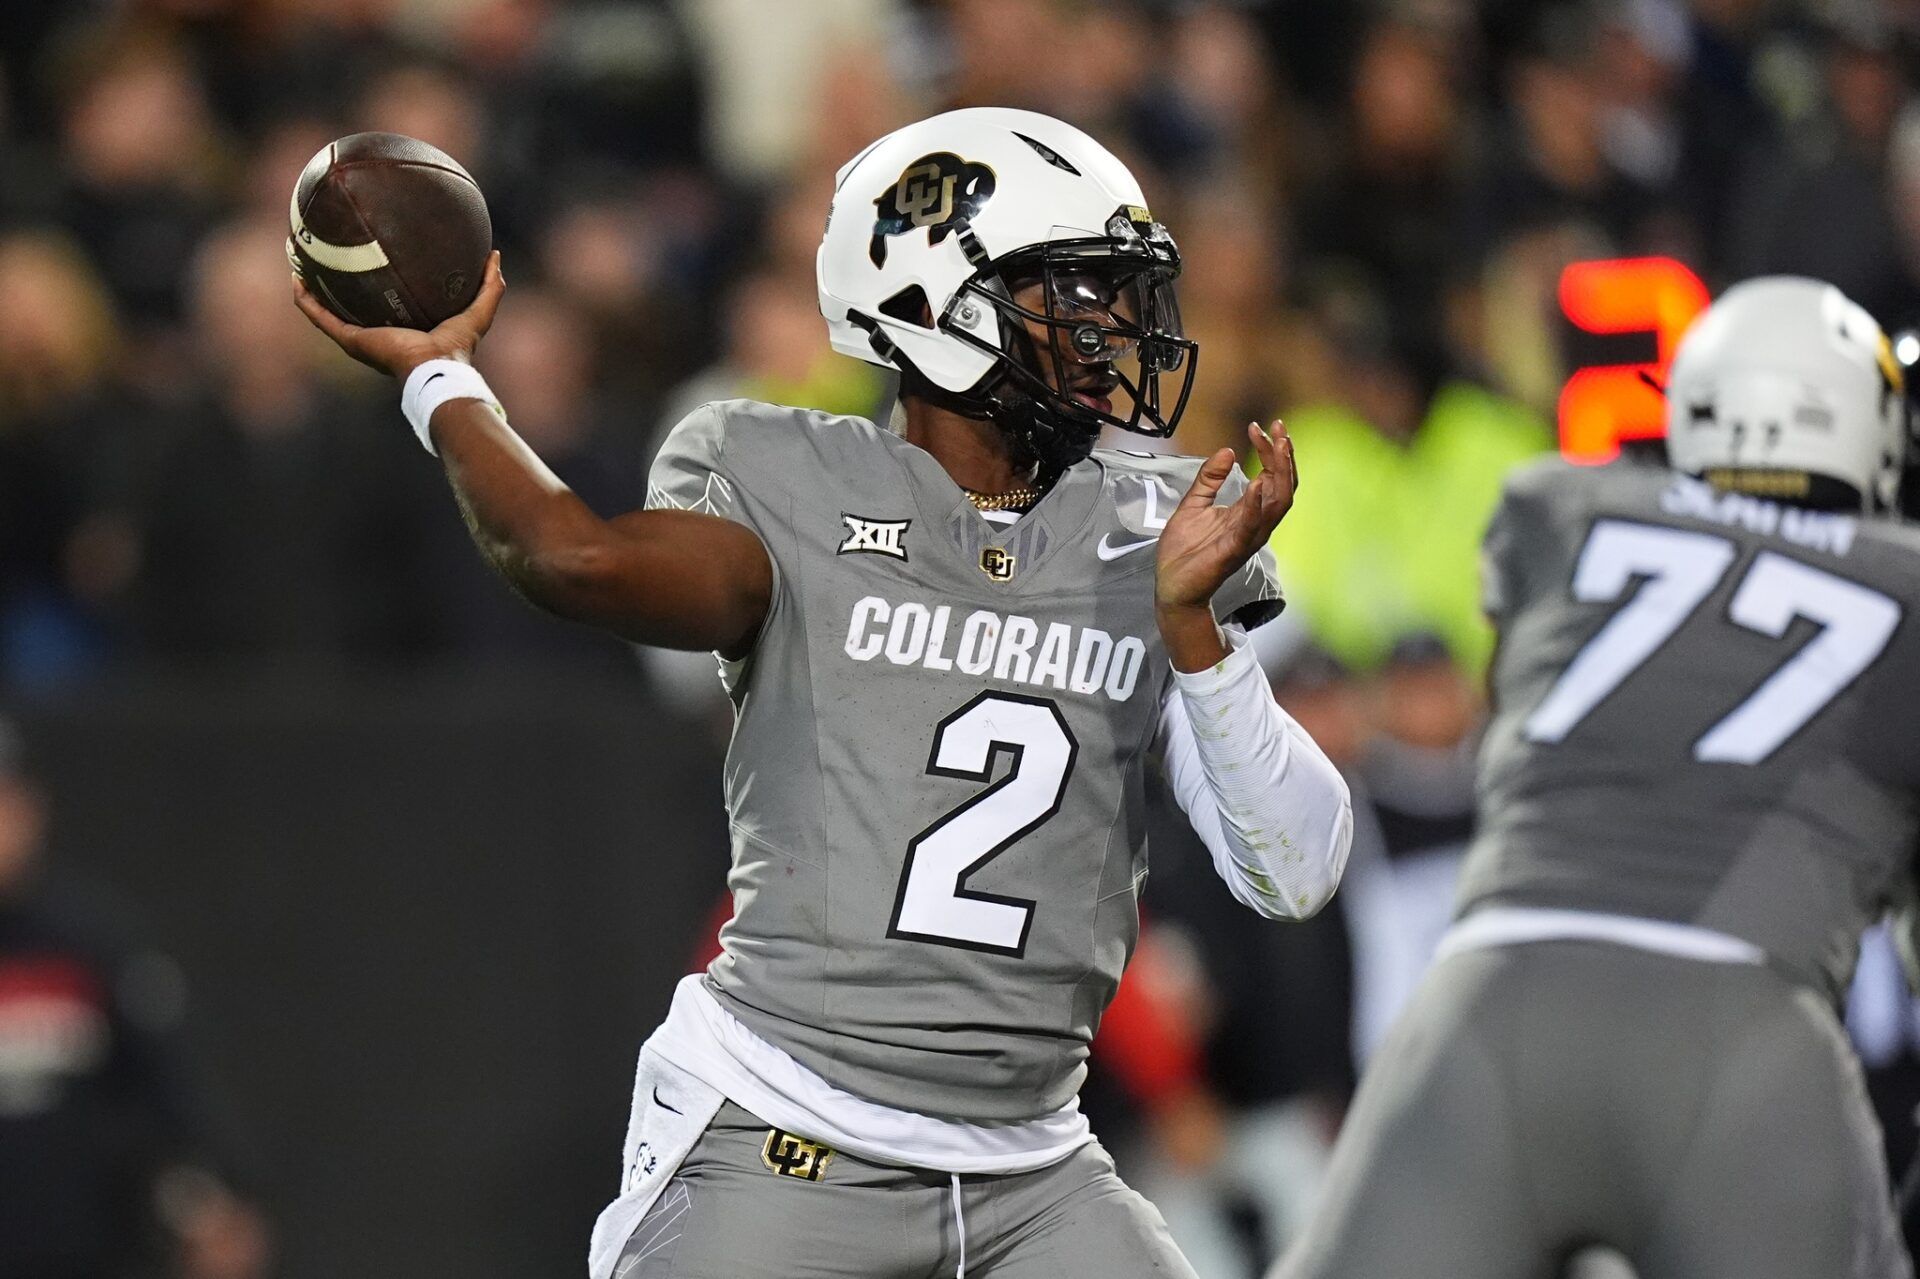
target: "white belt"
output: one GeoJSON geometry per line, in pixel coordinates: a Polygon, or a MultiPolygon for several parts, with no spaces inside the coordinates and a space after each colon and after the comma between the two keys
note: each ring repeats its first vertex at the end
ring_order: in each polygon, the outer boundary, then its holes
{"type": "Polygon", "coordinates": [[[1760,965],[1766,962],[1766,953],[1759,947],[1738,937],[1691,925],[1597,912],[1517,907],[1487,907],[1452,925],[1436,951],[1436,960],[1471,950],[1541,941],[1562,940],[1604,941],[1650,952],[1713,963],[1760,965]]]}

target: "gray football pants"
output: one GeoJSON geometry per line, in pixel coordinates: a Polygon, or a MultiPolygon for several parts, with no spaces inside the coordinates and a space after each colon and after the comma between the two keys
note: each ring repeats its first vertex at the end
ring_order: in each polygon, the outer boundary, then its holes
{"type": "Polygon", "coordinates": [[[1436,964],[1373,1060],[1336,1147],[1321,1205],[1304,1236],[1275,1270],[1276,1279],[1555,1279],[1568,1255],[1591,1243],[1625,1253],[1641,1279],[1904,1279],[1912,1273],[1898,1236],[1879,1138],[1858,1065],[1833,1013],[1813,994],[1758,966],[1709,964],[1599,943],[1554,941],[1462,953],[1436,964]]]}
{"type": "Polygon", "coordinates": [[[1028,1173],[960,1177],[961,1205],[957,1215],[950,1176],[878,1164],[835,1152],[816,1180],[781,1174],[766,1166],[769,1125],[727,1102],[627,1242],[614,1269],[615,1279],[936,1279],[957,1274],[962,1247],[957,1225],[964,1223],[967,1279],[1195,1279],[1154,1208],[1119,1179],[1105,1150],[1093,1142],[1058,1164],[1028,1173]]]}

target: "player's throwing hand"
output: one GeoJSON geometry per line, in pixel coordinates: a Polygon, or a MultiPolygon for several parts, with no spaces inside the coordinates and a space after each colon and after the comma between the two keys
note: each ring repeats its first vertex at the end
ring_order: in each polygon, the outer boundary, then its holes
{"type": "Polygon", "coordinates": [[[427,332],[399,327],[365,327],[343,320],[329,310],[294,276],[295,303],[310,322],[355,359],[379,371],[404,380],[414,368],[432,359],[447,358],[469,362],[479,340],[490,328],[505,288],[498,250],[490,254],[482,287],[468,308],[427,332]]]}
{"type": "Polygon", "coordinates": [[[1214,506],[1215,497],[1237,462],[1233,450],[1223,447],[1204,463],[1165,528],[1159,541],[1155,606],[1160,610],[1207,610],[1214,593],[1266,543],[1292,503],[1298,480],[1293,447],[1283,422],[1276,420],[1269,431],[1249,423],[1248,435],[1263,467],[1239,501],[1230,505],[1214,506]]]}

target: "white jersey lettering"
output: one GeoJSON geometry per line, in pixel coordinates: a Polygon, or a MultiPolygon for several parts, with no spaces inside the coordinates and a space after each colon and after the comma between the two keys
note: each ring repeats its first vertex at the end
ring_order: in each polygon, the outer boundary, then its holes
{"type": "Polygon", "coordinates": [[[941,605],[934,610],[929,641],[924,664],[927,669],[940,672],[950,671],[953,667],[953,660],[945,655],[944,651],[951,614],[951,606],[941,605]]]}
{"type": "Polygon", "coordinates": [[[905,603],[895,609],[890,627],[886,649],[887,658],[896,665],[910,665],[918,662],[925,650],[929,619],[929,611],[923,604],[905,603]]]}
{"type": "Polygon", "coordinates": [[[1063,623],[1055,622],[1049,624],[1034,666],[1032,681],[1035,685],[1044,685],[1063,690],[1067,687],[1068,665],[1072,649],[1071,628],[1063,623]]]}
{"type": "Polygon", "coordinates": [[[1125,701],[1131,698],[1144,665],[1145,646],[1142,640],[1128,635],[1117,642],[1105,685],[1106,694],[1115,701],[1125,701]]]}
{"type": "Polygon", "coordinates": [[[1802,547],[1839,556],[1846,556],[1852,548],[1859,521],[1848,515],[1789,506],[1738,492],[1718,492],[1705,482],[1688,476],[1679,476],[1660,494],[1659,505],[1665,514],[1711,522],[1765,536],[1779,536],[1802,547]]]}
{"type": "Polygon", "coordinates": [[[872,596],[861,599],[855,606],[851,616],[845,647],[847,654],[856,661],[869,661],[879,654],[886,641],[882,634],[868,634],[869,628],[886,623],[890,615],[890,607],[885,600],[872,596]]]}
{"type": "Polygon", "coordinates": [[[1105,682],[1106,672],[1113,650],[1113,640],[1104,631],[1090,628],[1083,630],[1068,687],[1076,693],[1091,694],[1100,691],[1105,682]]]}
{"type": "Polygon", "coordinates": [[[1146,643],[1133,635],[1117,638],[1101,629],[978,610],[968,614],[953,640],[953,607],[912,601],[893,602],[871,595],[858,601],[851,611],[844,650],[850,659],[864,664],[884,658],[895,666],[916,666],[934,673],[990,678],[1124,702],[1133,696],[1145,665],[1146,643]]]}
{"type": "Polygon", "coordinates": [[[1032,660],[1031,651],[1038,634],[1038,627],[1033,619],[1017,615],[1008,618],[1003,633],[994,672],[996,678],[1022,683],[1029,682],[1032,660]]]}
{"type": "Polygon", "coordinates": [[[991,666],[1000,631],[1000,621],[996,615],[985,611],[976,611],[968,617],[963,630],[957,664],[962,673],[975,676],[984,674],[991,666]]]}

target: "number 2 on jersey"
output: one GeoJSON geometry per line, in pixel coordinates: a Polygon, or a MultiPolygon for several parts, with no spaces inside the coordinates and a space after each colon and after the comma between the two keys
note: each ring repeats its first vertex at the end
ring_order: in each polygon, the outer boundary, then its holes
{"type": "Polygon", "coordinates": [[[1077,744],[1056,705],[1045,699],[990,692],[978,696],[937,725],[927,771],[931,775],[988,783],[1001,753],[1012,757],[1006,776],[926,828],[909,843],[887,936],[1019,957],[1023,954],[1035,901],[986,893],[968,888],[967,879],[1057,813],[1077,757],[1077,744]]]}
{"type": "MultiPolygon", "coordinates": [[[[1820,624],[1821,631],[1694,744],[1696,761],[1759,764],[1803,727],[1882,654],[1900,618],[1900,606],[1884,594],[1770,551],[1760,552],[1733,595],[1727,616],[1735,625],[1779,639],[1798,616],[1820,624]]],[[[1525,723],[1526,737],[1537,742],[1557,743],[1676,633],[1725,576],[1737,553],[1733,542],[1714,535],[1616,520],[1597,520],[1582,551],[1572,582],[1573,598],[1585,603],[1613,603],[1638,579],[1643,584],[1579,652],[1525,723]]]]}

